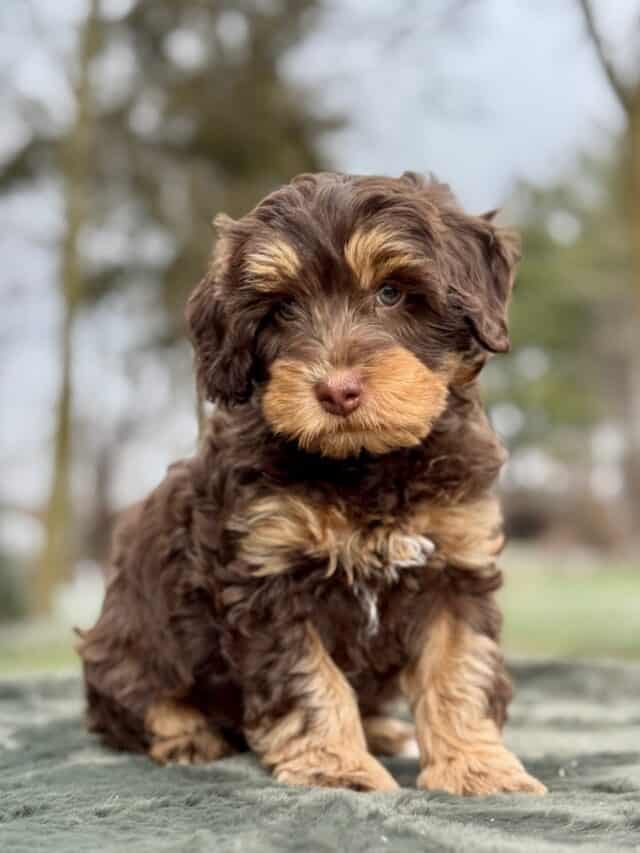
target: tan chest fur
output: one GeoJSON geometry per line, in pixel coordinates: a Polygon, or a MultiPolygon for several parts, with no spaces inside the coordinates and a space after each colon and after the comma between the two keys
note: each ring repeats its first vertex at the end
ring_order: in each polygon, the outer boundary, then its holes
{"type": "Polygon", "coordinates": [[[404,518],[379,518],[366,525],[354,523],[346,505],[334,504],[321,506],[301,496],[280,494],[258,499],[230,521],[230,528],[239,535],[238,556],[255,567],[255,576],[275,575],[286,571],[305,557],[326,562],[328,577],[338,571],[344,572],[350,583],[365,580],[373,574],[383,573],[389,582],[393,582],[403,567],[425,565],[440,568],[451,565],[472,571],[479,571],[492,565],[504,542],[499,503],[495,497],[487,496],[472,502],[450,506],[420,503],[404,518]]]}

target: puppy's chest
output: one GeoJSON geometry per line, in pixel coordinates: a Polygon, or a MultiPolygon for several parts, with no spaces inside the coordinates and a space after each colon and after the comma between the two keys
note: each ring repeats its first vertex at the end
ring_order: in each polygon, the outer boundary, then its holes
{"type": "Polygon", "coordinates": [[[367,513],[366,507],[354,507],[338,499],[328,501],[283,491],[259,497],[248,504],[230,520],[229,527],[236,537],[236,555],[248,564],[256,577],[276,576],[288,572],[303,573],[307,570],[350,586],[364,609],[370,611],[374,620],[375,596],[383,587],[397,584],[402,575],[418,573],[421,567],[440,568],[451,566],[471,570],[481,570],[492,563],[503,542],[499,504],[492,495],[469,502],[447,506],[418,501],[399,511],[387,513],[367,513]]]}

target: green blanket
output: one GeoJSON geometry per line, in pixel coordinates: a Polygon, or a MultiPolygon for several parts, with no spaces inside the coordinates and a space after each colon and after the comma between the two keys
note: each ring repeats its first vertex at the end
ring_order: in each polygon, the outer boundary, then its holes
{"type": "Polygon", "coordinates": [[[397,794],[362,794],[346,791],[289,788],[273,783],[251,755],[237,756],[208,766],[160,768],[144,757],[109,752],[83,731],[81,686],[77,678],[0,681],[0,850],[5,853],[36,853],[40,851],[99,851],[103,853],[159,853],[163,851],[203,851],[253,853],[257,851],[386,851],[564,851],[580,845],[582,850],[640,850],[640,668],[615,664],[563,662],[514,664],[517,691],[506,738],[532,772],[546,782],[551,794],[542,798],[514,795],[469,799],[415,790],[416,760],[400,759],[385,762],[403,787],[397,794]]]}

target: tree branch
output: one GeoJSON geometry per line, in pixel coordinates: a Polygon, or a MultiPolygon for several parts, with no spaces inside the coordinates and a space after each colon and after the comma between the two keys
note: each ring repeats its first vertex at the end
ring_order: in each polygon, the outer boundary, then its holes
{"type": "Polygon", "coordinates": [[[578,0],[578,5],[581,10],[588,33],[597,55],[598,59],[612,89],[624,111],[629,117],[631,112],[631,93],[620,77],[609,57],[603,40],[596,23],[590,0],[578,0]]]}

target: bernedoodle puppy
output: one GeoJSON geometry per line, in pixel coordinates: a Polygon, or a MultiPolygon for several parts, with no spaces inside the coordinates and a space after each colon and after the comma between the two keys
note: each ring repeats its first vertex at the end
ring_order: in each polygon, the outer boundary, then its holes
{"type": "Polygon", "coordinates": [[[174,464],[153,494],[126,514],[116,533],[102,614],[80,641],[87,691],[89,728],[114,747],[148,752],[157,762],[210,762],[248,745],[282,783],[390,791],[398,785],[374,755],[407,752],[417,736],[420,760],[419,786],[463,794],[545,790],[502,743],[501,735],[511,688],[498,644],[501,619],[494,596],[502,581],[495,561],[503,543],[500,509],[491,490],[506,456],[482,409],[476,379],[489,354],[509,350],[506,314],[519,249],[514,234],[460,210],[446,185],[408,173],[397,179],[326,174],[302,175],[272,194],[239,221],[218,217],[218,239],[210,268],[188,301],[187,316],[201,393],[216,404],[195,457],[174,464]],[[409,701],[416,727],[384,716],[384,707],[401,692],[409,701]]]}

